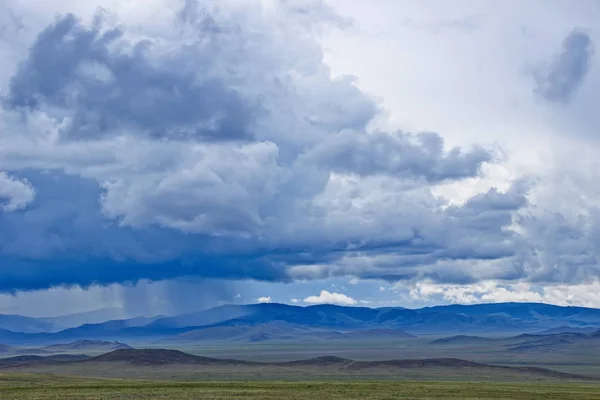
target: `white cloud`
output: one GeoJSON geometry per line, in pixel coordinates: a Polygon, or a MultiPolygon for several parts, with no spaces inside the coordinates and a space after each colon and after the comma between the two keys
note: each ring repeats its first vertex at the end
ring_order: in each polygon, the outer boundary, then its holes
{"type": "Polygon", "coordinates": [[[323,289],[318,296],[312,296],[306,297],[303,301],[308,304],[328,304],[349,305],[353,305],[357,303],[356,300],[344,294],[340,293],[331,293],[323,289]]]}
{"type": "Polygon", "coordinates": [[[386,288],[382,286],[380,287],[379,288],[380,293],[381,292],[385,292],[386,290],[386,288]]]}
{"type": "Polygon", "coordinates": [[[293,298],[289,300],[291,301],[290,302],[294,304],[298,304],[300,301],[299,299],[293,298]]]}
{"type": "Polygon", "coordinates": [[[12,212],[26,208],[35,198],[36,192],[32,185],[25,179],[19,179],[10,176],[4,172],[0,171],[0,210],[7,212],[12,212]]]}
{"type": "Polygon", "coordinates": [[[265,296],[267,297],[260,297],[255,300],[259,303],[271,303],[272,301],[270,296],[265,296]]]}
{"type": "Polygon", "coordinates": [[[439,284],[428,282],[420,282],[412,284],[398,283],[396,287],[401,290],[407,290],[411,299],[419,301],[446,302],[464,304],[472,304],[484,302],[531,302],[548,303],[566,306],[577,306],[600,307],[600,300],[597,295],[600,288],[600,281],[596,279],[592,282],[581,284],[548,284],[542,286],[525,282],[518,282],[512,283],[493,281],[482,281],[477,283],[465,285],[439,284]]]}

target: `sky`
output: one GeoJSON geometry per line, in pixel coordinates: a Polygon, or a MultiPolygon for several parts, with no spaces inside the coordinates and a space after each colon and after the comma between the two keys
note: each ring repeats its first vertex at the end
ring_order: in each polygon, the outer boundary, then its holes
{"type": "Polygon", "coordinates": [[[187,312],[225,303],[277,302],[302,305],[329,303],[348,305],[421,307],[434,304],[527,301],[599,307],[600,197],[598,146],[600,69],[596,53],[600,4],[594,1],[438,0],[89,0],[0,0],[0,219],[0,311],[43,317],[110,307],[117,317],[187,312]]]}

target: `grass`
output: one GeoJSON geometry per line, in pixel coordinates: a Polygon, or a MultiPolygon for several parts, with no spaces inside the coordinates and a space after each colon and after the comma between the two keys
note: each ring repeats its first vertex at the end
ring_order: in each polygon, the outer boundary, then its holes
{"type": "Polygon", "coordinates": [[[140,400],[159,399],[163,400],[208,399],[241,399],[251,400],[284,399],[288,400],[305,399],[351,399],[472,400],[508,399],[519,400],[600,400],[600,386],[584,384],[561,384],[462,383],[452,382],[269,382],[264,381],[250,382],[167,382],[61,377],[49,375],[19,374],[0,374],[0,400],[70,400],[140,400]]]}

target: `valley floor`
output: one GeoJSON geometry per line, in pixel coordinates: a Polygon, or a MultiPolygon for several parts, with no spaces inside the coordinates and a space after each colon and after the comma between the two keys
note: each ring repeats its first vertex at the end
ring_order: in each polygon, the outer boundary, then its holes
{"type": "Polygon", "coordinates": [[[506,399],[517,400],[600,400],[600,386],[589,384],[532,384],[486,383],[416,382],[272,382],[265,381],[247,382],[167,382],[58,377],[50,375],[20,374],[0,374],[0,399],[5,400],[62,400],[67,399],[90,400],[144,400],[159,399],[163,400],[200,399],[285,399],[289,400],[304,399],[351,399],[476,400],[506,399]]]}

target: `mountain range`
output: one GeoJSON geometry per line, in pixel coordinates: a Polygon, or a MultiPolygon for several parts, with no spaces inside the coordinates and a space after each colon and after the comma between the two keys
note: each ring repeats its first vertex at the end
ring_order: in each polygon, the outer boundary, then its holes
{"type": "Polygon", "coordinates": [[[132,342],[164,341],[235,340],[258,341],[322,337],[326,339],[370,338],[400,335],[407,338],[412,335],[437,334],[527,333],[552,332],[593,332],[600,329],[600,310],[581,307],[565,307],[536,303],[503,303],[468,305],[454,305],[409,309],[397,307],[376,308],[318,305],[305,307],[271,303],[246,305],[227,305],[193,313],[167,317],[138,318],[91,323],[56,331],[56,324],[51,320],[12,315],[0,315],[0,344],[11,345],[49,344],[83,339],[106,340],[121,340],[132,342]]]}

